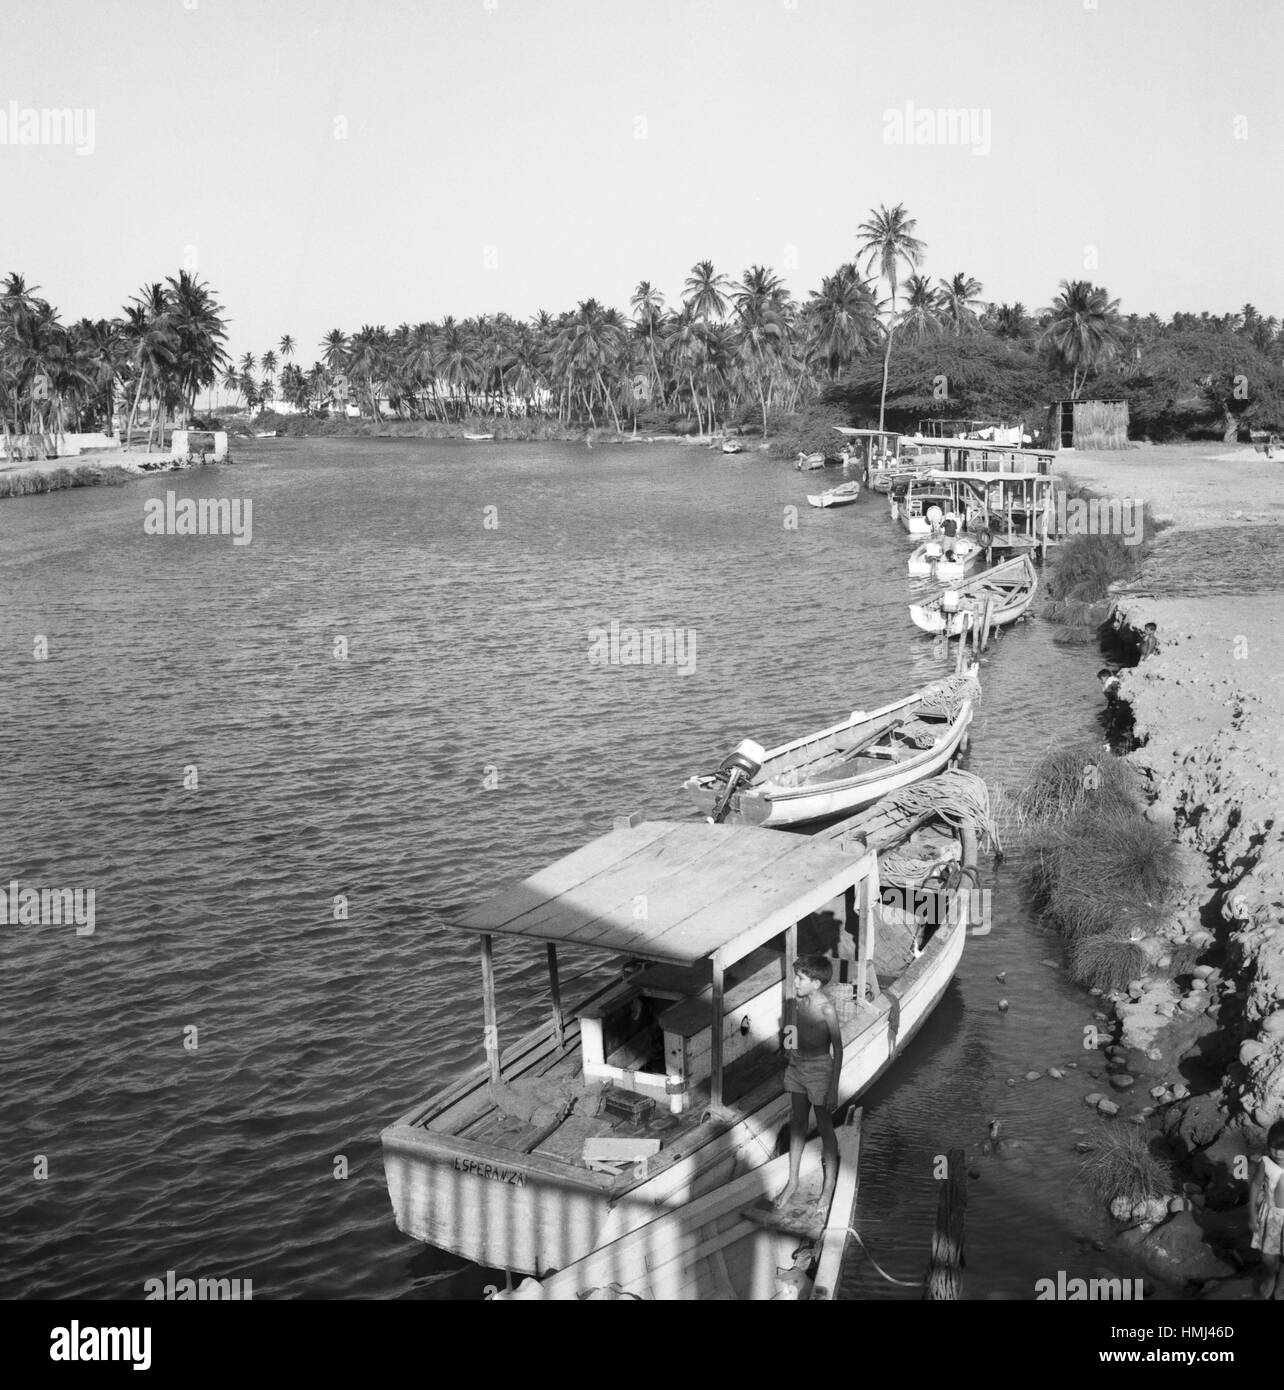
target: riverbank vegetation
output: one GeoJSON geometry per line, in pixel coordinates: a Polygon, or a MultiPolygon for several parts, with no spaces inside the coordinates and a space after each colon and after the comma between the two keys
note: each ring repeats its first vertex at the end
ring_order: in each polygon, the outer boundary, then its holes
{"type": "Polygon", "coordinates": [[[133,476],[128,470],[113,465],[83,464],[82,465],[40,470],[4,472],[0,474],[0,498],[5,498],[46,493],[73,488],[106,485],[122,485],[133,476]]]}
{"type": "Polygon", "coordinates": [[[166,420],[180,422],[191,417],[198,391],[213,385],[227,360],[223,345],[227,332],[221,309],[207,286],[183,269],[178,275],[143,287],[118,318],[61,324],[58,311],[16,272],[5,277],[0,296],[0,419],[7,457],[56,458],[59,434],[95,430],[111,435],[120,424],[128,447],[144,406],[148,413],[147,450],[154,440],[163,448],[166,420]]]}
{"type": "Polygon", "coordinates": [[[1133,436],[1160,440],[1212,432],[1231,440],[1248,431],[1284,429],[1284,329],[1249,303],[1235,314],[1126,315],[1102,285],[1065,279],[1044,309],[987,301],[982,283],[964,271],[933,277],[924,269],[928,248],[905,207],[873,209],[855,233],[852,260],[837,267],[801,299],[771,267],[755,263],[734,280],[706,259],[695,262],[672,303],[650,280],[639,282],[625,311],[590,298],[563,312],[541,310],[526,322],[504,313],[326,332],[310,368],[298,362],[299,344],[288,332],[264,352],[228,356],[226,322],[210,288],[188,272],[143,287],[118,318],[61,325],[57,311],[15,272],[6,277],[0,297],[0,416],[6,436],[31,439],[47,457],[58,431],[120,427],[127,440],[146,415],[149,449],[169,422],[188,422],[200,392],[218,386],[237,410],[339,420],[339,433],[389,421],[460,426],[466,421],[506,438],[501,421],[527,421],[519,437],[561,437],[554,431],[710,435],[725,431],[788,436],[787,453],[809,432],[814,415],[907,431],[931,417],[1002,418],[1042,433],[1050,401],[1087,396],[1127,400],[1133,436]],[[535,436],[533,420],[554,432],[535,436]]]}
{"type": "Polygon", "coordinates": [[[1148,960],[1143,943],[1162,925],[1170,910],[1177,877],[1178,849],[1166,829],[1146,818],[1136,774],[1128,764],[1100,748],[1086,745],[1055,750],[1042,760],[1013,802],[1020,822],[1027,829],[1034,854],[1031,883],[1038,908],[1066,941],[1069,973],[1077,983],[1109,993],[1123,989],[1143,972],[1148,960]]]}

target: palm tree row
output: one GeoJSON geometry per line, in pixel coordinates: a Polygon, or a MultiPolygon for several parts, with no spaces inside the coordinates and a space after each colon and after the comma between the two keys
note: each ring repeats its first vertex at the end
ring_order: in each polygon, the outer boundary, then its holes
{"type": "Polygon", "coordinates": [[[163,444],[165,419],[190,417],[199,389],[212,385],[225,361],[225,322],[209,288],[184,270],[177,277],[144,286],[119,317],[61,325],[57,311],[18,272],[6,276],[0,301],[0,411],[7,454],[24,453],[46,456],[57,452],[57,436],[93,425],[110,432],[118,403],[127,407],[126,444],[132,442],[132,430],[144,403],[150,408],[148,449],[155,437],[163,444]]]}

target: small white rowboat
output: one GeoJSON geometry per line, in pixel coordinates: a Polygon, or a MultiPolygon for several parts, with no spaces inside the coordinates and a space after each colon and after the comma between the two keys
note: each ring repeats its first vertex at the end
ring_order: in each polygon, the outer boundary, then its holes
{"type": "Polygon", "coordinates": [[[923,603],[910,605],[910,616],[918,627],[930,633],[944,633],[952,637],[980,628],[985,623],[988,610],[990,629],[1008,626],[1024,615],[1031,607],[1037,588],[1037,573],[1028,555],[1024,554],[942,592],[923,603]]]}
{"type": "Polygon", "coordinates": [[[929,777],[944,768],[961,749],[980,693],[979,675],[974,667],[966,675],[935,683],[908,697],[871,712],[857,711],[840,723],[767,751],[747,740],[714,771],[692,776],[683,785],[701,813],[719,822],[777,826],[797,824],[853,812],[896,790],[929,777]]]}
{"type": "Polygon", "coordinates": [[[861,491],[861,484],[857,479],[837,486],[819,494],[808,494],[808,501],[813,507],[826,508],[848,505],[857,501],[861,491]]]}

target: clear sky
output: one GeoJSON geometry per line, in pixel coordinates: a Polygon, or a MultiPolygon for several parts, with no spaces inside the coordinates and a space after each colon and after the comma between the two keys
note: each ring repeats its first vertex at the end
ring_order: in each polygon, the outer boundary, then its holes
{"type": "Polygon", "coordinates": [[[674,304],[696,259],[737,277],[753,262],[774,268],[801,299],[855,250],[855,230],[875,205],[903,203],[917,220],[932,277],[963,271],[982,281],[984,299],[1047,305],[1063,277],[1103,283],[1127,312],[1232,311],[1247,301],[1284,316],[1284,3],[1274,0],[440,0],[0,0],[0,271],[19,270],[70,320],[115,315],[142,284],[195,264],[231,317],[230,349],[260,352],[290,332],[307,364],[326,330],[505,311],[520,318],[594,297],[625,310],[638,280],[652,280],[674,304]],[[890,116],[911,103],[916,113],[944,108],[976,113],[952,143],[898,143],[890,116]],[[81,146],[16,143],[13,109],[79,109],[81,146]]]}

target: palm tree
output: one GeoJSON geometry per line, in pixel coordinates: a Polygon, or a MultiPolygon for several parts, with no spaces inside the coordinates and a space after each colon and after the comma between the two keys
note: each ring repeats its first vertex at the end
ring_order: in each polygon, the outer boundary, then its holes
{"type": "Polygon", "coordinates": [[[791,329],[787,292],[782,281],[769,270],[756,265],[746,270],[742,285],[736,287],[734,298],[737,320],[736,357],[745,379],[756,391],[762,415],[763,435],[767,435],[769,406],[773,382],[779,374],[790,347],[791,329]]]}
{"type": "Polygon", "coordinates": [[[277,365],[277,361],[276,354],[270,349],[264,353],[260,359],[260,366],[264,374],[270,378],[274,377],[277,365]]]}
{"type": "Polygon", "coordinates": [[[932,288],[928,277],[916,274],[908,277],[904,283],[907,301],[900,325],[904,334],[917,342],[936,337],[942,332],[940,295],[932,288]]]}
{"type": "Polygon", "coordinates": [[[684,293],[696,317],[704,322],[712,318],[721,320],[725,315],[728,303],[727,292],[731,286],[726,276],[715,272],[712,261],[704,260],[695,265],[684,284],[684,293]]]}
{"type": "Polygon", "coordinates": [[[878,303],[867,282],[861,278],[854,264],[848,262],[823,279],[821,289],[813,292],[804,312],[807,325],[806,359],[822,364],[831,382],[854,360],[867,354],[879,338],[878,303]]]}
{"type": "Polygon", "coordinates": [[[912,234],[916,227],[916,220],[909,217],[903,205],[899,204],[890,211],[881,205],[858,230],[858,255],[866,256],[866,272],[877,263],[880,275],[888,282],[891,293],[891,310],[886,329],[886,344],[878,429],[883,430],[888,376],[893,333],[896,321],[896,300],[899,266],[902,261],[912,269],[920,263],[925,247],[912,234]]]}
{"type": "Polygon", "coordinates": [[[295,351],[295,340],[288,334],[284,334],[280,340],[278,346],[282,358],[287,359],[293,356],[295,351]]]}
{"type": "Polygon", "coordinates": [[[1049,308],[1050,321],[1040,340],[1040,346],[1049,349],[1056,365],[1072,371],[1072,400],[1076,399],[1090,373],[1112,359],[1118,351],[1122,338],[1122,327],[1118,312],[1119,300],[1110,300],[1105,289],[1083,281],[1069,282],[1060,281],[1061,292],[1049,308]]]}
{"type": "Polygon", "coordinates": [[[1012,305],[1002,303],[994,309],[992,319],[992,330],[998,338],[1019,341],[1028,335],[1032,326],[1025,307],[1020,301],[1012,305]]]}
{"type": "Polygon", "coordinates": [[[161,447],[164,442],[164,420],[168,378],[178,363],[181,346],[180,336],[171,319],[169,301],[161,284],[157,282],[143,288],[127,310],[126,334],[129,344],[129,358],[137,377],[134,399],[127,424],[126,448],[132,440],[132,428],[142,396],[146,391],[153,403],[153,417],[149,424],[147,451],[151,449],[152,436],[159,420],[161,447]]]}
{"type": "Polygon", "coordinates": [[[939,279],[938,300],[955,336],[975,330],[978,325],[977,315],[973,306],[981,306],[982,302],[979,297],[983,287],[978,281],[960,272],[954,275],[951,280],[939,279]]]}
{"type": "Polygon", "coordinates": [[[654,388],[659,391],[661,407],[666,406],[663,378],[660,371],[656,345],[657,333],[664,321],[664,296],[647,281],[642,281],[638,285],[630,301],[635,316],[637,333],[646,341],[651,367],[654,388]]]}

